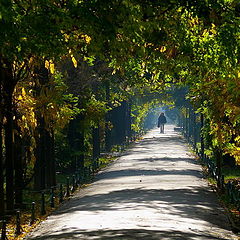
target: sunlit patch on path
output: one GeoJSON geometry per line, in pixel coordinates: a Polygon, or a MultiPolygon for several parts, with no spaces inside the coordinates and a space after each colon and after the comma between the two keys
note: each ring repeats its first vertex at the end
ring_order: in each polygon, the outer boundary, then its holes
{"type": "Polygon", "coordinates": [[[79,191],[73,199],[64,205],[44,222],[28,239],[46,239],[50,240],[61,239],[99,239],[103,240],[132,239],[158,239],[200,240],[223,239],[229,240],[238,238],[230,230],[228,220],[218,203],[215,195],[209,188],[201,173],[201,168],[190,153],[187,145],[182,137],[177,133],[173,131],[173,126],[168,125],[165,134],[160,134],[158,129],[152,130],[140,141],[102,172],[98,174],[93,184],[83,190],[79,191]]]}

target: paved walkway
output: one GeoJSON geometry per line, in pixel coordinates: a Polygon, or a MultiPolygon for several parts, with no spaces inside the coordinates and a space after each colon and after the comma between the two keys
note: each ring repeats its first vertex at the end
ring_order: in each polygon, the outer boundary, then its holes
{"type": "Polygon", "coordinates": [[[37,228],[28,239],[35,240],[43,239],[52,240],[60,239],[109,240],[139,240],[143,239],[170,240],[187,240],[238,239],[230,230],[228,220],[218,203],[215,195],[209,188],[201,173],[201,168],[191,154],[185,142],[179,134],[173,131],[173,126],[168,125],[165,134],[160,134],[157,129],[151,131],[139,142],[105,170],[97,175],[95,182],[88,187],[78,192],[70,201],[66,203],[37,228]]]}

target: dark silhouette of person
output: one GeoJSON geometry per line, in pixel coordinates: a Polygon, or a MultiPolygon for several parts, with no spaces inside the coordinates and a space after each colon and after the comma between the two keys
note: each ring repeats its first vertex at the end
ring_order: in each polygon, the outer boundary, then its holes
{"type": "Polygon", "coordinates": [[[165,113],[161,113],[158,118],[158,127],[160,127],[160,133],[164,133],[164,124],[166,124],[167,120],[166,122],[166,118],[164,114],[165,113]]]}

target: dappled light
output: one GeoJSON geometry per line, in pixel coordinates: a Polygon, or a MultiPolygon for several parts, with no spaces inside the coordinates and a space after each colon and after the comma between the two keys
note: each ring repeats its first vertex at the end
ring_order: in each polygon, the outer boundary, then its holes
{"type": "Polygon", "coordinates": [[[142,237],[147,239],[234,239],[230,231],[230,226],[223,210],[218,203],[216,196],[208,186],[201,172],[201,168],[194,156],[190,154],[185,142],[179,134],[173,131],[173,125],[167,125],[165,137],[160,136],[157,129],[151,131],[117,160],[97,175],[91,185],[79,191],[69,202],[65,204],[46,221],[30,239],[111,239],[138,239],[142,237]]]}

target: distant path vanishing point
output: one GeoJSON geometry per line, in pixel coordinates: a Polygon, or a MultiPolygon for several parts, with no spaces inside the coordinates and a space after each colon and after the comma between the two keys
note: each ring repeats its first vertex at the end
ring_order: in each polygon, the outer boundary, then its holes
{"type": "Polygon", "coordinates": [[[120,239],[129,240],[153,239],[160,240],[205,240],[220,239],[225,240],[239,239],[230,230],[229,222],[218,202],[216,197],[201,174],[201,167],[191,154],[185,141],[179,134],[173,131],[173,125],[166,125],[165,134],[160,134],[158,129],[152,130],[146,134],[142,140],[136,143],[117,160],[96,176],[94,183],[87,187],[78,191],[72,199],[64,204],[55,212],[32,233],[28,236],[27,240],[55,240],[60,239],[69,240],[73,239],[96,240],[116,240],[120,239]]]}

